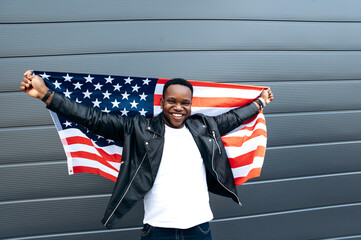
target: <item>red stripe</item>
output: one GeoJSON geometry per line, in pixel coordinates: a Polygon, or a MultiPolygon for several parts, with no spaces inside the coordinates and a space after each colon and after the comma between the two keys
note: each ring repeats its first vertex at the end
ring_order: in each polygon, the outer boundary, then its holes
{"type": "Polygon", "coordinates": [[[234,158],[229,158],[229,163],[230,161],[231,168],[236,168],[241,167],[252,164],[254,160],[255,157],[264,157],[265,155],[266,148],[263,146],[258,146],[256,149],[247,153],[234,158]]]}
{"type": "Polygon", "coordinates": [[[265,130],[261,129],[256,129],[250,136],[236,137],[223,137],[222,140],[224,144],[225,147],[240,147],[247,141],[254,138],[259,136],[263,136],[267,137],[267,133],[265,130]]]}
{"type": "Polygon", "coordinates": [[[103,158],[95,154],[87,152],[82,151],[78,151],[76,152],[70,152],[71,157],[76,158],[82,158],[97,161],[103,165],[116,171],[120,171],[114,167],[103,158]]]}
{"type": "Polygon", "coordinates": [[[64,140],[66,141],[68,145],[77,144],[82,144],[90,146],[94,146],[93,145],[92,141],[88,138],[83,137],[79,136],[71,136],[73,137],[68,137],[64,140]]]}
{"type": "Polygon", "coordinates": [[[79,173],[91,173],[100,175],[106,178],[111,180],[112,181],[116,182],[117,178],[112,175],[105,172],[99,169],[90,167],[82,166],[76,166],[72,168],[74,169],[73,170],[74,174],[79,173]]]}
{"type": "Polygon", "coordinates": [[[261,168],[256,168],[252,169],[246,177],[241,177],[233,179],[235,180],[235,184],[239,186],[240,185],[241,185],[248,180],[252,178],[259,177],[261,173],[261,168]]]}

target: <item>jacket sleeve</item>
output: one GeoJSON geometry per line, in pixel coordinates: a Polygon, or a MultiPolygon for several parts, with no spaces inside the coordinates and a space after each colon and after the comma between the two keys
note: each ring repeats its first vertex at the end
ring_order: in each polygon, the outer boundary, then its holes
{"type": "Polygon", "coordinates": [[[87,128],[93,132],[97,134],[105,137],[109,139],[115,139],[113,140],[123,141],[124,136],[127,132],[131,131],[132,125],[131,118],[123,117],[119,115],[110,114],[104,113],[96,109],[86,105],[78,103],[74,101],[69,99],[63,95],[58,93],[54,93],[53,97],[50,103],[47,107],[50,110],[61,115],[70,121],[75,122],[87,128]]]}
{"type": "Polygon", "coordinates": [[[231,131],[236,128],[249,119],[256,115],[260,111],[256,105],[253,102],[249,104],[229,111],[220,115],[214,117],[215,120],[218,126],[219,131],[221,135],[223,135],[231,131]]]}

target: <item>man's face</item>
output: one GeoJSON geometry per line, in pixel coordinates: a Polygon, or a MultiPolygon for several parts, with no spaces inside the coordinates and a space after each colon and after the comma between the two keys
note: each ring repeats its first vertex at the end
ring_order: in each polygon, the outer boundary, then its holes
{"type": "Polygon", "coordinates": [[[163,116],[165,124],[170,127],[175,128],[182,128],[186,119],[190,116],[191,112],[192,97],[192,93],[190,89],[186,86],[181,85],[177,84],[173,84],[168,87],[164,95],[164,98],[161,98],[161,107],[163,110],[163,116]]]}

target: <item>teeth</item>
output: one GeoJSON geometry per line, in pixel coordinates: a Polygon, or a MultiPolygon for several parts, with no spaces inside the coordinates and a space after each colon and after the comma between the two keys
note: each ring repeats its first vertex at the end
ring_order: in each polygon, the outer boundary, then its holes
{"type": "Polygon", "coordinates": [[[172,114],[176,117],[181,117],[183,115],[181,114],[174,114],[174,113],[172,114]]]}

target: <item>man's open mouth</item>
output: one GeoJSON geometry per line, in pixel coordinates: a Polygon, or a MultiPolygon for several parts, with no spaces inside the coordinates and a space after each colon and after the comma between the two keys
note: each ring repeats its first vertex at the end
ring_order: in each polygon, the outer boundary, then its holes
{"type": "Polygon", "coordinates": [[[172,117],[175,119],[182,119],[184,116],[184,114],[178,113],[171,113],[172,117]]]}

